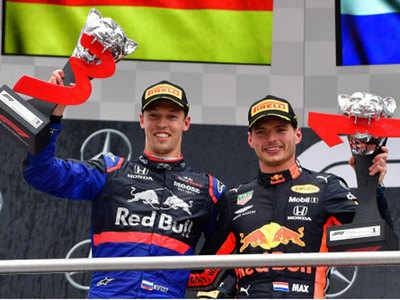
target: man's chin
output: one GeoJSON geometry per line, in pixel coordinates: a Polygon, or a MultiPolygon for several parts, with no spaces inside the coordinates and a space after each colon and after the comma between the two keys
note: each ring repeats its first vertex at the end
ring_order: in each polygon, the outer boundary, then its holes
{"type": "Polygon", "coordinates": [[[160,148],[155,148],[154,151],[159,156],[170,156],[172,152],[172,149],[164,147],[158,147],[160,148]]]}
{"type": "Polygon", "coordinates": [[[264,164],[267,166],[272,167],[277,167],[282,166],[284,162],[283,163],[282,159],[271,159],[269,158],[268,160],[264,160],[264,164]]]}

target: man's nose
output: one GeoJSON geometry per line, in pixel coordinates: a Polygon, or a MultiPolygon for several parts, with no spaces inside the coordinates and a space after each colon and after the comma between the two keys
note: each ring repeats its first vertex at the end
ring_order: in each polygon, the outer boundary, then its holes
{"type": "Polygon", "coordinates": [[[163,128],[167,127],[168,122],[167,118],[162,117],[158,119],[157,125],[158,127],[163,128]]]}
{"type": "Polygon", "coordinates": [[[276,139],[276,134],[273,132],[270,132],[266,133],[265,137],[267,141],[272,141],[276,139]]]}

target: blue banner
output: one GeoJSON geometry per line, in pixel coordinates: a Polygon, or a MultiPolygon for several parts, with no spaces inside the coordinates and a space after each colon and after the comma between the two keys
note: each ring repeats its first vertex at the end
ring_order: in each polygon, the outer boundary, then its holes
{"type": "Polygon", "coordinates": [[[400,0],[340,0],[340,15],[338,27],[338,64],[346,66],[351,65],[397,64],[400,63],[400,0]]]}

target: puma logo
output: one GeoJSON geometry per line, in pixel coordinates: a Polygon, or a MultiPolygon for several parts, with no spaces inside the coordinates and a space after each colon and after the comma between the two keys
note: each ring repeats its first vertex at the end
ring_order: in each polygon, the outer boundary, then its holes
{"type": "Polygon", "coordinates": [[[243,293],[242,292],[246,294],[246,296],[250,296],[249,295],[248,289],[249,290],[251,286],[250,284],[246,287],[248,288],[240,287],[240,289],[239,293],[243,293]]]}

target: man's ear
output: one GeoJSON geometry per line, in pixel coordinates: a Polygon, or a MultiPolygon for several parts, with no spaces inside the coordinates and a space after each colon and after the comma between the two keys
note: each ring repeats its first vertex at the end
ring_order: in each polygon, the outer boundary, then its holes
{"type": "Polygon", "coordinates": [[[302,132],[300,128],[296,128],[295,131],[296,140],[295,143],[296,145],[300,143],[302,140],[302,132]]]}
{"type": "Polygon", "coordinates": [[[139,116],[139,120],[140,126],[143,130],[144,128],[144,116],[142,112],[139,116]]]}
{"type": "Polygon", "coordinates": [[[248,131],[248,143],[251,148],[253,148],[253,140],[252,136],[251,131],[248,131]]]}
{"type": "Polygon", "coordinates": [[[186,116],[184,122],[184,126],[183,131],[185,132],[189,130],[191,122],[191,118],[190,116],[186,116]]]}

